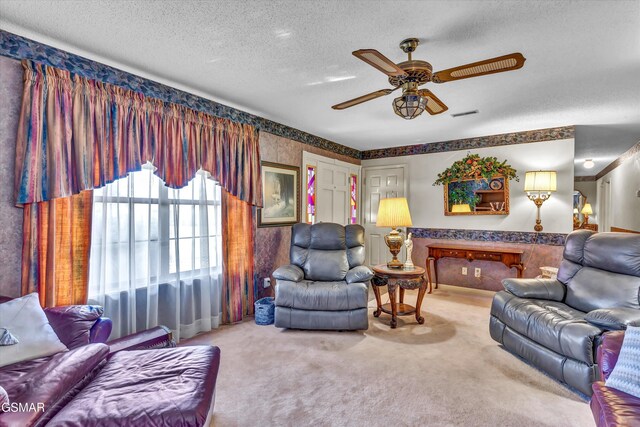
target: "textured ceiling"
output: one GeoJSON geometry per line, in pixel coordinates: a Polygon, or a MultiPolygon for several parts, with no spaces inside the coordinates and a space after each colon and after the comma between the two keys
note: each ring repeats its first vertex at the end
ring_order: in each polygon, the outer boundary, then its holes
{"type": "MultiPolygon", "coordinates": [[[[361,150],[439,141],[566,125],[586,125],[578,128],[576,157],[608,158],[619,155],[640,139],[640,1],[334,1],[139,1],[0,1],[0,26],[5,29],[206,97],[361,150]],[[376,48],[398,63],[406,58],[397,45],[405,37],[419,37],[422,43],[413,58],[431,61],[434,71],[513,52],[522,52],[527,60],[522,70],[448,83],[427,85],[450,109],[440,116],[424,115],[409,122],[392,113],[392,95],[343,111],[332,111],[331,105],[388,86],[384,75],[351,55],[351,51],[362,48],[376,48]],[[480,114],[454,119],[449,114],[478,109],[480,114]]],[[[597,161],[595,170],[575,172],[590,176],[606,165],[597,161]]]]}

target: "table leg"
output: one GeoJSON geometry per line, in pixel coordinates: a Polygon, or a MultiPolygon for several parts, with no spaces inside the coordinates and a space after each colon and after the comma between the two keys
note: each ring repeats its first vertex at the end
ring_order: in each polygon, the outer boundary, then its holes
{"type": "Polygon", "coordinates": [[[379,285],[373,283],[375,279],[378,279],[374,277],[374,280],[372,280],[372,286],[373,290],[376,300],[377,307],[373,314],[375,318],[376,317],[380,317],[382,305],[379,285]]]}
{"type": "Polygon", "coordinates": [[[417,301],[415,310],[416,310],[415,314],[416,320],[419,324],[424,324],[425,318],[420,315],[422,302],[427,289],[427,283],[424,278],[421,278],[421,284],[418,293],[417,301]]]}
{"type": "Polygon", "coordinates": [[[435,284],[435,289],[438,289],[438,282],[439,284],[438,277],[438,271],[437,266],[438,258],[434,259],[434,266],[435,284]]]}
{"type": "Polygon", "coordinates": [[[404,302],[404,297],[405,289],[401,287],[399,291],[400,297],[399,302],[402,303],[404,302]]]}
{"type": "Polygon", "coordinates": [[[391,329],[395,329],[397,325],[397,314],[396,291],[396,286],[394,285],[388,285],[388,291],[389,295],[392,314],[392,318],[390,324],[391,329]]]}
{"type": "Polygon", "coordinates": [[[522,264],[518,264],[515,266],[517,270],[517,278],[522,278],[523,276],[523,272],[524,268],[523,268],[522,264]]]}
{"type": "Polygon", "coordinates": [[[432,288],[431,269],[431,260],[433,260],[433,258],[432,257],[428,257],[426,261],[426,274],[429,287],[429,292],[427,293],[431,294],[432,292],[432,288]]]}

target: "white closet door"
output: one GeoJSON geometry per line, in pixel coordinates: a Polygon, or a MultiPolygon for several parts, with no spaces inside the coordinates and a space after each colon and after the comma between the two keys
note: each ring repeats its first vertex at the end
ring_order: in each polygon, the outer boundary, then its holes
{"type": "MultiPolygon", "coordinates": [[[[380,228],[376,227],[377,214],[380,200],[384,198],[405,197],[406,185],[405,179],[406,171],[406,166],[391,166],[387,167],[377,167],[363,168],[363,172],[364,186],[362,187],[364,192],[364,205],[363,214],[365,233],[365,242],[367,263],[370,265],[376,265],[385,263],[391,259],[391,255],[387,246],[384,240],[384,236],[390,232],[391,228],[380,228]]],[[[401,252],[400,256],[405,257],[401,252]]]]}
{"type": "Polygon", "coordinates": [[[317,199],[316,203],[317,209],[317,222],[331,222],[346,225],[348,220],[349,208],[349,170],[345,167],[338,165],[318,161],[317,176],[317,199]]]}

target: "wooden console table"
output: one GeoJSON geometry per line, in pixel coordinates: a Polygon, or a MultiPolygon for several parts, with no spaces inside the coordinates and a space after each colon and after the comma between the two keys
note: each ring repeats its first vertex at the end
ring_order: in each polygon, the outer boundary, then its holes
{"type": "Polygon", "coordinates": [[[424,324],[424,318],[420,315],[422,302],[427,286],[427,282],[424,278],[425,269],[418,266],[411,269],[392,269],[387,267],[385,263],[372,267],[374,275],[371,281],[377,304],[377,308],[374,313],[374,317],[379,317],[382,311],[392,315],[390,326],[393,330],[397,325],[397,316],[411,315],[414,314],[418,324],[424,324]],[[418,294],[416,307],[404,303],[404,291],[407,289],[418,289],[418,294]],[[390,302],[389,304],[382,305],[379,287],[387,285],[390,302]],[[396,302],[396,288],[400,288],[400,294],[399,303],[396,302]]]}
{"type": "Polygon", "coordinates": [[[426,264],[429,285],[431,288],[431,269],[430,265],[432,259],[434,266],[435,288],[438,289],[438,282],[437,261],[441,258],[461,258],[469,261],[478,260],[500,262],[510,268],[516,268],[518,278],[522,277],[524,267],[522,263],[522,256],[525,251],[518,249],[497,247],[492,245],[481,246],[447,243],[436,243],[427,245],[428,253],[426,264]]]}

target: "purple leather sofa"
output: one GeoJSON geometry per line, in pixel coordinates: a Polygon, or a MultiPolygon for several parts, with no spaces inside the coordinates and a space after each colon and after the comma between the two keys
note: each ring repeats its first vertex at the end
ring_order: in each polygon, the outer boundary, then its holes
{"type": "MultiPolygon", "coordinates": [[[[157,327],[108,342],[111,329],[111,320],[102,317],[102,308],[89,306],[69,306],[45,309],[49,322],[60,339],[70,350],[50,356],[0,367],[0,384],[7,392],[10,402],[25,404],[44,405],[44,409],[22,412],[0,411],[0,426],[142,426],[175,425],[203,426],[208,423],[213,411],[216,381],[220,359],[220,350],[213,346],[197,346],[176,348],[170,331],[163,327],[157,327]]],[[[9,299],[0,297],[0,304],[9,299]]]]}
{"type": "Polygon", "coordinates": [[[597,357],[601,380],[592,384],[593,393],[590,404],[596,423],[597,427],[611,427],[618,426],[623,427],[640,426],[640,399],[618,390],[606,386],[605,382],[613,370],[617,362],[624,336],[624,331],[615,331],[603,335],[602,342],[597,351],[597,357]]]}
{"type": "MultiPolygon", "coordinates": [[[[102,317],[103,311],[102,307],[85,305],[73,305],[48,308],[43,308],[50,324],[62,342],[67,348],[71,349],[91,343],[106,343],[112,330],[112,320],[106,317],[102,317]]],[[[0,296],[0,304],[11,300],[12,298],[0,296]]]]}

